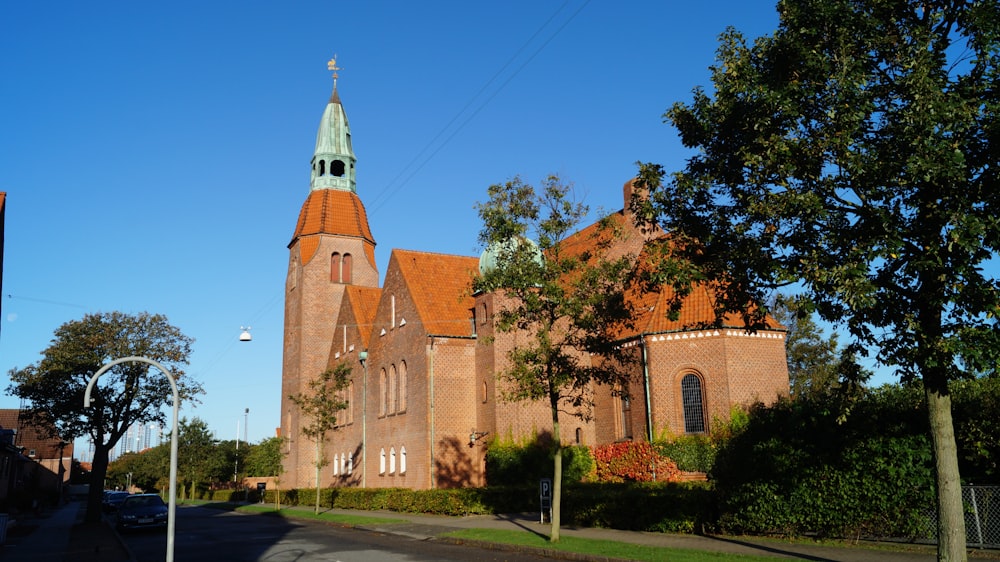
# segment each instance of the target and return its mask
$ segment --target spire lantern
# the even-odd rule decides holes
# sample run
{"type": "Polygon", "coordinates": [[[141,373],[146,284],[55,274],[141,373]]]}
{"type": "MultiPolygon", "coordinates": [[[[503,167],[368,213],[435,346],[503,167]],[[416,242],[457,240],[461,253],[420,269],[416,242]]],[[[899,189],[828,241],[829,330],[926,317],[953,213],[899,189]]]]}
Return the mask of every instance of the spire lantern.
{"type": "Polygon", "coordinates": [[[356,158],[352,149],[350,129],[346,114],[340,101],[337,88],[338,71],[343,69],[337,66],[336,55],[327,62],[328,70],[333,72],[333,92],[324,112],[319,126],[314,154],[311,163],[310,190],[331,189],[356,192],[356,181],[355,170],[356,158]]]}

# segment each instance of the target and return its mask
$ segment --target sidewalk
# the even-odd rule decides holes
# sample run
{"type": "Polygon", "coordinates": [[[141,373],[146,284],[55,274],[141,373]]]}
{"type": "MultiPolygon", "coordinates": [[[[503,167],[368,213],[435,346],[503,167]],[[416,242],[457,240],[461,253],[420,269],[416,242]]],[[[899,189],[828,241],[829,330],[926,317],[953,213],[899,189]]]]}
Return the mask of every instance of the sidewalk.
{"type": "Polygon", "coordinates": [[[15,561],[60,562],[64,561],[83,562],[124,562],[129,560],[128,552],[115,532],[107,522],[83,523],[86,504],[82,501],[72,501],[55,508],[49,508],[37,517],[26,518],[16,524],[22,526],[22,531],[18,531],[16,526],[10,528],[5,542],[0,549],[0,561],[15,561]],[[26,529],[29,534],[22,534],[26,529]]]}
{"type": "MultiPolygon", "coordinates": [[[[824,546],[745,537],[712,537],[562,526],[560,532],[562,537],[573,537],[636,544],[654,547],[694,550],[724,554],[763,556],[790,559],[839,562],[930,562],[936,560],[936,548],[928,546],[913,546],[912,551],[902,552],[867,548],[863,546],[849,547],[824,546]]],[[[323,513],[402,519],[407,523],[360,524],[356,528],[426,540],[454,541],[469,544],[481,544],[474,541],[459,541],[440,536],[454,530],[476,528],[516,530],[548,536],[551,529],[550,523],[540,523],[538,513],[455,517],[389,512],[327,509],[323,513]]],[[[1000,559],[1000,553],[992,552],[994,559],[1000,559]]],[[[483,545],[494,549],[497,545],[483,545]]],[[[574,556],[575,560],[586,559],[574,556]]]]}

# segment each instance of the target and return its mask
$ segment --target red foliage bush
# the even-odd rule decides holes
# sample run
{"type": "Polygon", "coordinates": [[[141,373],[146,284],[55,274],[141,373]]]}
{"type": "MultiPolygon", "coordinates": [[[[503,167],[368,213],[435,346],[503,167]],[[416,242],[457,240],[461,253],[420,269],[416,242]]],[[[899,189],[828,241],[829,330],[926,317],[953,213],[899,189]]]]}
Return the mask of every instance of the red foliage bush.
{"type": "Polygon", "coordinates": [[[595,480],[599,482],[647,482],[651,481],[668,482],[678,482],[680,473],[675,462],[660,455],[649,442],[628,442],[590,447],[596,466],[595,480]]]}

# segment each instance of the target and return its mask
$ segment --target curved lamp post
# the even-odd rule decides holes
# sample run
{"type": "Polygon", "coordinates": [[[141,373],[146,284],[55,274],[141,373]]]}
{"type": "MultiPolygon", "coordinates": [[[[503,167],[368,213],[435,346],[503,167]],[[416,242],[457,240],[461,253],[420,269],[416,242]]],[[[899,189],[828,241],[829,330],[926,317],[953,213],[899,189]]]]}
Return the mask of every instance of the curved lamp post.
{"type": "Polygon", "coordinates": [[[112,367],[118,364],[128,362],[141,362],[149,364],[160,370],[167,378],[171,386],[173,397],[173,424],[171,438],[168,515],[166,562],[173,562],[175,527],[177,458],[178,436],[178,426],[179,396],[174,377],[166,368],[156,361],[141,356],[131,356],[112,361],[96,372],[91,378],[87,386],[84,397],[84,407],[90,407],[92,389],[98,378],[112,367]]]}

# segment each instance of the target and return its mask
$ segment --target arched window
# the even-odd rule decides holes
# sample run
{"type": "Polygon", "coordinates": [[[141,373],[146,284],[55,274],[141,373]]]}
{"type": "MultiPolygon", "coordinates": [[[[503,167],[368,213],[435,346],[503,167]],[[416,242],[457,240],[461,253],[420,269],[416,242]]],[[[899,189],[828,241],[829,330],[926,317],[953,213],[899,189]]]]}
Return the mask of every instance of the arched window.
{"type": "Polygon", "coordinates": [[[325,162],[324,160],[320,160],[319,165],[320,163],[319,170],[319,175],[321,176],[325,175],[325,162]]]}
{"type": "Polygon", "coordinates": [[[384,476],[386,468],[386,454],[384,448],[380,449],[379,464],[379,474],[384,476]]]}
{"type": "Polygon", "coordinates": [[[340,463],[339,460],[339,455],[335,454],[334,456],[333,463],[333,472],[334,476],[340,475],[339,474],[340,463]]]}
{"type": "Polygon", "coordinates": [[[349,474],[348,470],[347,455],[342,453],[340,457],[341,469],[340,467],[341,474],[345,475],[349,474]]]}
{"type": "Polygon", "coordinates": [[[389,394],[387,407],[387,411],[390,415],[397,411],[398,397],[398,373],[395,364],[390,366],[391,371],[389,379],[389,394]]]}
{"type": "Polygon", "coordinates": [[[575,443],[578,445],[582,444],[582,428],[577,427],[575,431],[575,443]]]}
{"type": "Polygon", "coordinates": [[[348,456],[347,469],[347,473],[348,475],[353,474],[353,453],[349,453],[348,456]]]}
{"type": "Polygon", "coordinates": [[[682,400],[684,417],[685,433],[705,433],[704,408],[702,386],[700,378],[693,374],[686,374],[681,381],[682,400]]]}
{"type": "Polygon", "coordinates": [[[342,265],[340,279],[342,283],[348,284],[352,283],[352,255],[348,253],[344,253],[342,261],[342,265]]]}
{"type": "Polygon", "coordinates": [[[401,447],[400,454],[400,465],[399,472],[401,475],[406,473],[406,451],[405,446],[401,447]]]}
{"type": "Polygon", "coordinates": [[[482,384],[481,400],[483,404],[487,403],[488,399],[488,384],[487,380],[484,380],[482,384]]]}
{"type": "Polygon", "coordinates": [[[331,162],[330,171],[331,175],[338,177],[343,177],[345,173],[345,165],[343,161],[339,160],[335,160],[331,162]]]}
{"type": "Polygon", "coordinates": [[[386,416],[386,403],[387,399],[386,378],[386,372],[384,368],[380,369],[379,388],[379,416],[386,416]]]}
{"type": "Polygon", "coordinates": [[[398,406],[398,410],[401,412],[405,412],[407,405],[407,369],[405,361],[401,361],[399,372],[398,393],[399,391],[398,406]]]}
{"type": "Polygon", "coordinates": [[[347,405],[347,423],[354,423],[354,402],[353,398],[354,394],[354,384],[353,380],[348,382],[348,387],[347,387],[345,400],[347,405]]]}
{"type": "Polygon", "coordinates": [[[389,474],[395,474],[396,468],[396,452],[394,447],[390,448],[389,474]]]}
{"type": "Polygon", "coordinates": [[[331,256],[330,277],[330,281],[335,282],[341,282],[341,269],[342,265],[341,255],[335,251],[331,256]]]}

